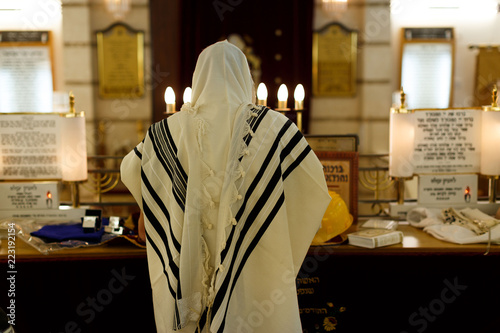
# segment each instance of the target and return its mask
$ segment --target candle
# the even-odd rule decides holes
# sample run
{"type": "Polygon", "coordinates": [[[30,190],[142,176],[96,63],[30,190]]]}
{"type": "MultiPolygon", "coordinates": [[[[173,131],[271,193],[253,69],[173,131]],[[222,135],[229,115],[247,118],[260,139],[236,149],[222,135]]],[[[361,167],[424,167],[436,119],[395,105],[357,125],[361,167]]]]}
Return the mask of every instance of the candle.
{"type": "Polygon", "coordinates": [[[172,88],[170,86],[166,88],[166,89],[164,97],[166,105],[166,113],[175,113],[175,94],[172,88]]]}
{"type": "Polygon", "coordinates": [[[298,110],[302,110],[303,108],[303,103],[305,96],[305,92],[304,88],[302,84],[298,84],[295,89],[294,93],[295,105],[295,109],[298,110]]]}
{"type": "Polygon", "coordinates": [[[267,89],[264,83],[261,82],[258,86],[257,90],[257,94],[258,104],[261,105],[265,106],[267,105],[267,101],[268,93],[267,89]]]}
{"type": "Polygon", "coordinates": [[[185,103],[189,103],[191,102],[192,90],[190,87],[186,87],[183,94],[183,102],[185,103]]]}
{"type": "Polygon", "coordinates": [[[46,204],[47,208],[51,209],[52,207],[52,193],[49,191],[47,191],[46,198],[46,204]]]}
{"type": "Polygon", "coordinates": [[[280,109],[282,110],[287,108],[288,91],[286,86],[285,84],[281,84],[278,91],[278,109],[280,109]]]}

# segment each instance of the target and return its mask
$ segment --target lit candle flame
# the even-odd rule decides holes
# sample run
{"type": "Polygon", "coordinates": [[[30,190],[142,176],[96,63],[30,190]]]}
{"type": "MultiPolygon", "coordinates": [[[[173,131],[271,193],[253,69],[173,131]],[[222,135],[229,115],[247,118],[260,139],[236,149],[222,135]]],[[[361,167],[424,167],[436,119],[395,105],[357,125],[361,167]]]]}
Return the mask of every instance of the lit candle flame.
{"type": "Polygon", "coordinates": [[[170,86],[166,88],[166,89],[164,97],[166,105],[166,111],[167,113],[171,113],[175,112],[175,94],[172,88],[170,86]]]}
{"type": "Polygon", "coordinates": [[[191,101],[192,93],[192,89],[190,87],[186,87],[183,94],[183,102],[186,103],[190,103],[191,101]]]}
{"type": "Polygon", "coordinates": [[[265,84],[261,82],[258,86],[257,91],[258,104],[263,105],[265,106],[267,103],[268,92],[266,87],[265,84]]]}
{"type": "Polygon", "coordinates": [[[287,108],[288,90],[285,84],[281,84],[278,90],[278,109],[285,109],[287,108]]]}
{"type": "Polygon", "coordinates": [[[302,84],[298,84],[295,89],[294,93],[295,105],[295,109],[299,110],[303,109],[303,103],[305,96],[305,92],[304,88],[302,84]]]}

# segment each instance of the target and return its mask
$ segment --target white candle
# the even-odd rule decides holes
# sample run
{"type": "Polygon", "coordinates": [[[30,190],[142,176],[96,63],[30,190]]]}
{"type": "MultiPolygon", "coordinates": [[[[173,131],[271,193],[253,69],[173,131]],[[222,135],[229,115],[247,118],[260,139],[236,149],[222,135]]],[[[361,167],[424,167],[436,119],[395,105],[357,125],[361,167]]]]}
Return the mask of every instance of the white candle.
{"type": "Polygon", "coordinates": [[[186,87],[183,94],[183,102],[185,103],[189,103],[191,102],[192,90],[190,87],[186,87]]]}
{"type": "Polygon", "coordinates": [[[172,88],[170,86],[168,87],[167,87],[165,92],[164,97],[166,105],[166,112],[169,113],[174,113],[175,111],[175,94],[172,88]]]}
{"type": "Polygon", "coordinates": [[[278,90],[278,109],[280,109],[282,110],[287,108],[288,90],[285,84],[281,84],[278,90]]]}
{"type": "Polygon", "coordinates": [[[267,101],[268,93],[267,89],[264,83],[261,82],[258,86],[257,90],[257,94],[258,104],[266,106],[267,105],[267,101]]]}
{"type": "Polygon", "coordinates": [[[305,92],[304,88],[302,84],[298,84],[295,89],[294,93],[295,105],[295,109],[298,110],[302,110],[303,108],[303,103],[305,96],[305,92]]]}

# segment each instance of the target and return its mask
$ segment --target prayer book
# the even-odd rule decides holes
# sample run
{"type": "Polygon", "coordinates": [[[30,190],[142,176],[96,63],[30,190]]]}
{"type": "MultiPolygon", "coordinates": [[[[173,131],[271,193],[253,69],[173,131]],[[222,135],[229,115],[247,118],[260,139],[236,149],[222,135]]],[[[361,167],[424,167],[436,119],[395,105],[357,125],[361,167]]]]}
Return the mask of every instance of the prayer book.
{"type": "Polygon", "coordinates": [[[403,232],[395,230],[377,229],[365,229],[348,234],[348,240],[350,245],[368,248],[373,248],[391,245],[401,243],[403,239],[403,232]]]}

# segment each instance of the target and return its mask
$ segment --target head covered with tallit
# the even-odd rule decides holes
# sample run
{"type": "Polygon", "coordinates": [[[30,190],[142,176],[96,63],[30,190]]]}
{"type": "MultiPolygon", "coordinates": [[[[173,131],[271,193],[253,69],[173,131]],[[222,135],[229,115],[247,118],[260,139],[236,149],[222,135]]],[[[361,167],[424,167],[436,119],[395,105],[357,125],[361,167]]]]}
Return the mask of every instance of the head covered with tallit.
{"type": "Polygon", "coordinates": [[[255,102],[255,90],[248,63],[244,54],[239,48],[225,40],[211,45],[203,50],[199,56],[192,78],[192,101],[183,105],[182,110],[194,112],[203,122],[199,124],[204,138],[200,145],[204,156],[217,172],[224,169],[230,141],[234,133],[234,127],[240,127],[245,126],[246,117],[238,117],[255,102]]]}

